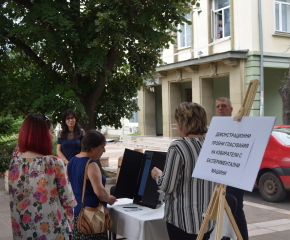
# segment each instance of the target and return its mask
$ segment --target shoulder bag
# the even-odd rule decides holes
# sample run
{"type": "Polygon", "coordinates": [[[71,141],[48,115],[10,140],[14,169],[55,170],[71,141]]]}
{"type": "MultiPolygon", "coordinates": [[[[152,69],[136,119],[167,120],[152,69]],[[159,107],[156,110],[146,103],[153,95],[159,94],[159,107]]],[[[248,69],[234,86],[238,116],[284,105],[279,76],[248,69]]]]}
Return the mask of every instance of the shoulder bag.
{"type": "Polygon", "coordinates": [[[98,208],[84,207],[84,201],[86,185],[87,175],[88,166],[91,160],[90,158],[87,162],[85,169],[83,188],[82,197],[82,201],[81,210],[78,218],[77,227],[83,234],[96,234],[109,230],[112,226],[112,221],[109,215],[108,211],[101,202],[100,200],[98,208]]]}

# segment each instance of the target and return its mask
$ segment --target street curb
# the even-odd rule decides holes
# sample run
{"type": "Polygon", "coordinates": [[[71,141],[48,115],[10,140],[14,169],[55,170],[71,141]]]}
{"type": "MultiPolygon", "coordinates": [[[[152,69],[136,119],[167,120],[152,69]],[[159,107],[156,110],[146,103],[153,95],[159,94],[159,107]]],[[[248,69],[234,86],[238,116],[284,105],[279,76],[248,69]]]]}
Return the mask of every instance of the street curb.
{"type": "Polygon", "coordinates": [[[272,211],[279,213],[286,214],[286,215],[290,215],[290,211],[288,210],[278,208],[265,205],[251,202],[247,201],[243,201],[244,205],[258,208],[267,210],[272,211]]]}

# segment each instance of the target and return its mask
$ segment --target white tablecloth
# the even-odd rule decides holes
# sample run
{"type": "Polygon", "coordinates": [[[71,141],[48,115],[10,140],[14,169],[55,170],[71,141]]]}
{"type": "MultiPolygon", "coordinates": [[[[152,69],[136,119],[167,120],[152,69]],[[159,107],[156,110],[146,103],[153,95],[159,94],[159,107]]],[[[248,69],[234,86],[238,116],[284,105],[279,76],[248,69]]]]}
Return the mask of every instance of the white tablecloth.
{"type": "Polygon", "coordinates": [[[169,240],[169,239],[166,227],[166,223],[162,219],[164,215],[164,205],[157,209],[153,209],[141,206],[139,206],[142,210],[138,211],[126,212],[123,207],[135,207],[139,205],[137,205],[132,203],[132,199],[125,199],[120,199],[112,206],[108,205],[108,209],[113,222],[113,226],[111,231],[126,238],[130,240],[169,240]]]}
{"type": "MultiPolygon", "coordinates": [[[[126,238],[130,240],[169,240],[166,226],[166,222],[162,220],[164,215],[164,205],[157,209],[153,209],[137,205],[132,203],[132,199],[123,198],[125,199],[120,199],[112,206],[107,205],[113,224],[111,231],[126,238]],[[126,212],[123,207],[139,207],[144,209],[139,211],[126,212]]],[[[237,239],[231,226],[227,216],[224,211],[222,236],[227,236],[233,239],[237,239]]],[[[215,235],[216,230],[215,228],[211,235],[210,240],[215,240],[215,235]]]]}

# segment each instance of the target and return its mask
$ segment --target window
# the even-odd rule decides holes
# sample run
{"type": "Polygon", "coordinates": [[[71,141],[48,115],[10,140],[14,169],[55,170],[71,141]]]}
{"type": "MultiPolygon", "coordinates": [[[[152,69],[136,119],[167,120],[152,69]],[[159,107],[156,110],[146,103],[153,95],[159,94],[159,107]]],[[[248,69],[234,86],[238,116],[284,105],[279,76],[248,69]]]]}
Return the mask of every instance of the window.
{"type": "Polygon", "coordinates": [[[133,114],[132,118],[128,121],[131,123],[138,123],[138,112],[134,112],[131,114],[133,114]]]}
{"type": "MultiPolygon", "coordinates": [[[[191,25],[189,25],[186,23],[184,23],[184,25],[179,24],[179,29],[183,32],[178,32],[178,48],[183,48],[192,46],[191,45],[191,25]]],[[[185,17],[186,19],[191,20],[190,15],[190,13],[188,13],[185,17]]]]}
{"type": "Polygon", "coordinates": [[[212,0],[212,10],[211,14],[212,24],[212,37],[214,40],[223,38],[228,37],[231,35],[230,30],[230,0],[212,0]]]}
{"type": "MultiPolygon", "coordinates": [[[[128,121],[131,123],[138,123],[138,112],[136,111],[134,112],[132,112],[132,118],[128,121]]],[[[138,99],[134,99],[131,101],[135,101],[137,105],[138,103],[138,99]]]]}
{"type": "Polygon", "coordinates": [[[185,89],[186,101],[188,102],[192,102],[192,88],[188,89],[185,89]]]}
{"type": "Polygon", "coordinates": [[[276,31],[286,32],[290,33],[290,0],[275,0],[275,26],[276,31]]]}

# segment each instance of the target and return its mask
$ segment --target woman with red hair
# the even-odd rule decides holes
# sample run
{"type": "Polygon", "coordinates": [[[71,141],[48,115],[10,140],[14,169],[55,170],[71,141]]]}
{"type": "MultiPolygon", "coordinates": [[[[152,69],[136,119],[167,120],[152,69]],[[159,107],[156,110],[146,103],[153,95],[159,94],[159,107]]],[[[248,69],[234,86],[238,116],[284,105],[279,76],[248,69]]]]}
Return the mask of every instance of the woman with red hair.
{"type": "Polygon", "coordinates": [[[76,205],[75,198],[67,178],[64,165],[60,158],[52,156],[52,141],[54,137],[52,123],[47,116],[39,114],[30,114],[24,121],[20,129],[19,134],[18,145],[20,153],[12,157],[9,170],[9,189],[11,213],[11,220],[14,239],[36,239],[40,240],[57,239],[69,239],[73,214],[73,209],[76,205]]]}

